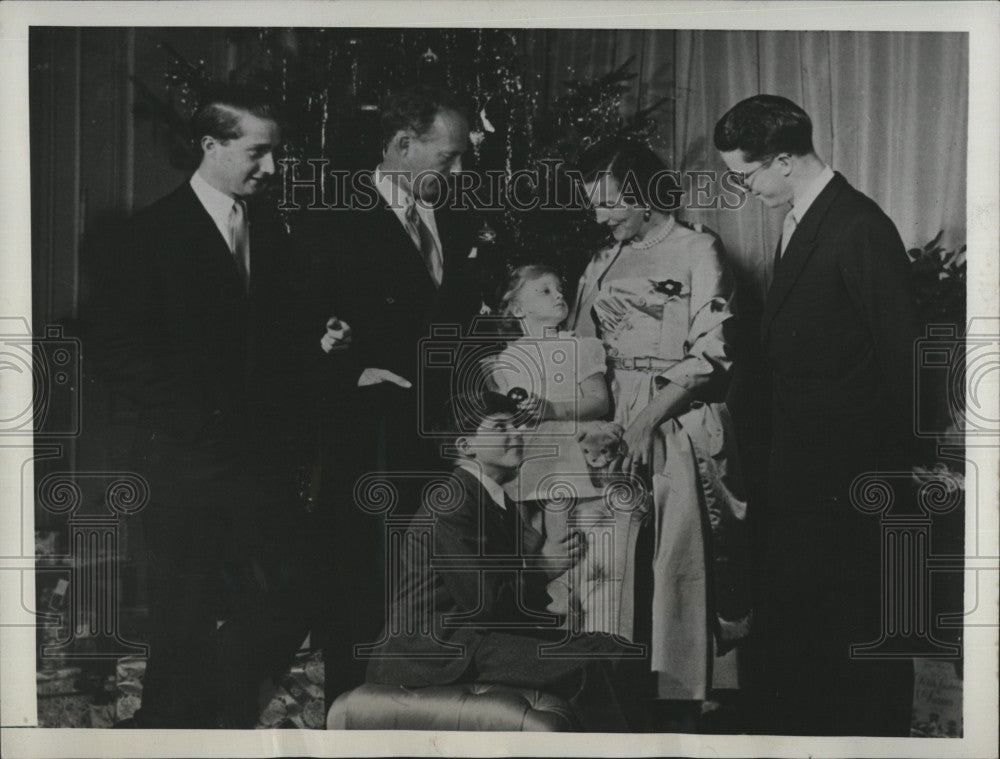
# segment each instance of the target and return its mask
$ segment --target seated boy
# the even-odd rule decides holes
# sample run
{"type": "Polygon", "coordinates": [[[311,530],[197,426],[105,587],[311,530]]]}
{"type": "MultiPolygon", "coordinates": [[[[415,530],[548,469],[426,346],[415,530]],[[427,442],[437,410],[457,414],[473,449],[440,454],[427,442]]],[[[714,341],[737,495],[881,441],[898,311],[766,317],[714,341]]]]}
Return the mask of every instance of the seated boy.
{"type": "MultiPolygon", "coordinates": [[[[549,600],[543,588],[564,566],[547,570],[538,553],[543,537],[525,523],[516,504],[505,496],[502,486],[515,477],[522,458],[522,439],[514,424],[517,405],[495,392],[456,397],[449,405],[449,426],[458,460],[449,482],[448,503],[422,503],[404,536],[399,568],[388,567],[390,575],[398,570],[399,582],[390,601],[390,622],[366,673],[369,682],[416,687],[461,682],[481,682],[538,689],[568,699],[583,730],[607,732],[642,728],[629,722],[643,713],[636,684],[644,663],[634,648],[605,635],[584,635],[568,638],[567,631],[554,629],[557,619],[542,612],[549,600]],[[449,566],[432,568],[431,563],[447,557],[449,566]],[[551,649],[551,657],[540,656],[542,646],[551,649]]],[[[573,559],[579,558],[581,547],[573,536],[565,552],[573,559]]]]}

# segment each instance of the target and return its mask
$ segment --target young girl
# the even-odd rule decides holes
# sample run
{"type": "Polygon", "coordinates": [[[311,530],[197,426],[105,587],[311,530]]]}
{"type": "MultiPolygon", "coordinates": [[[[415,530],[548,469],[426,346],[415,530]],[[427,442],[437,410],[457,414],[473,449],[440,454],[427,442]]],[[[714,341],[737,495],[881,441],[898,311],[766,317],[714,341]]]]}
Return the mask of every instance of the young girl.
{"type": "MultiPolygon", "coordinates": [[[[594,338],[578,338],[571,333],[558,331],[569,312],[558,274],[545,265],[525,265],[512,272],[500,306],[502,313],[520,321],[522,336],[510,342],[500,354],[487,362],[488,384],[499,393],[512,394],[530,423],[525,437],[524,462],[508,493],[513,500],[541,503],[547,548],[555,555],[573,551],[574,537],[569,534],[569,515],[612,516],[604,504],[603,486],[594,485],[576,435],[589,421],[604,419],[611,412],[606,376],[606,355],[602,342],[594,338]]],[[[576,576],[571,583],[569,571],[554,580],[547,589],[553,601],[548,610],[571,616],[583,612],[585,628],[618,632],[619,592],[593,581],[596,576],[611,577],[610,566],[598,572],[595,564],[621,564],[621,556],[617,561],[606,555],[608,542],[592,536],[587,554],[574,569],[576,576]],[[605,547],[592,549],[598,541],[605,547]]],[[[623,550],[616,534],[614,550],[623,550]]]]}
{"type": "Polygon", "coordinates": [[[567,332],[558,332],[570,309],[562,292],[562,283],[553,268],[539,264],[530,264],[516,269],[511,273],[500,307],[501,313],[519,320],[523,336],[510,342],[502,353],[489,362],[489,374],[498,391],[505,394],[518,387],[529,394],[519,402],[522,411],[531,413],[539,423],[539,432],[559,429],[552,426],[541,427],[547,422],[568,422],[575,428],[575,422],[606,418],[609,409],[606,356],[602,342],[592,337],[578,338],[567,332]]]}

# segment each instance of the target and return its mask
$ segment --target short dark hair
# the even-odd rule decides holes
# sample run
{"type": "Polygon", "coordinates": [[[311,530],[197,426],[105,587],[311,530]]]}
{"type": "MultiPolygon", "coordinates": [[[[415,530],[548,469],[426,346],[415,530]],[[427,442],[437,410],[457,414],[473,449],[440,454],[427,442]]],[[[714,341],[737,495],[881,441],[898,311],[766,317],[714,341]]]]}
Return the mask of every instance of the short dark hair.
{"type": "Polygon", "coordinates": [[[277,108],[266,92],[258,88],[245,85],[210,86],[201,96],[191,122],[191,135],[197,146],[205,135],[221,141],[236,139],[242,136],[239,127],[240,118],[244,114],[249,114],[262,119],[279,120],[277,108]]]}
{"type": "Polygon", "coordinates": [[[739,102],[720,118],[715,127],[714,134],[715,147],[722,152],[741,150],[747,161],[758,161],[783,152],[798,156],[806,155],[814,151],[812,139],[812,125],[808,114],[799,106],[786,98],[774,95],[760,94],[739,102]]]}
{"type": "Polygon", "coordinates": [[[507,396],[491,391],[482,390],[454,395],[447,403],[444,424],[441,432],[447,435],[453,444],[459,437],[475,433],[486,418],[498,414],[509,414],[515,417],[519,411],[517,404],[507,396]]]}
{"type": "Polygon", "coordinates": [[[410,129],[418,136],[422,136],[429,131],[436,117],[440,112],[449,111],[457,113],[469,121],[469,108],[465,99],[461,96],[443,88],[432,85],[416,85],[388,95],[383,102],[381,113],[381,121],[383,145],[387,145],[399,131],[410,129]]]}
{"type": "Polygon", "coordinates": [[[643,205],[666,211],[676,210],[680,203],[681,188],[677,177],[666,173],[666,166],[662,160],[652,149],[633,139],[621,137],[604,140],[587,149],[579,158],[578,167],[584,182],[593,182],[606,172],[617,181],[621,188],[635,191],[643,205]],[[657,185],[664,181],[666,187],[662,189],[657,185]],[[655,189],[656,197],[650,195],[655,189]]]}

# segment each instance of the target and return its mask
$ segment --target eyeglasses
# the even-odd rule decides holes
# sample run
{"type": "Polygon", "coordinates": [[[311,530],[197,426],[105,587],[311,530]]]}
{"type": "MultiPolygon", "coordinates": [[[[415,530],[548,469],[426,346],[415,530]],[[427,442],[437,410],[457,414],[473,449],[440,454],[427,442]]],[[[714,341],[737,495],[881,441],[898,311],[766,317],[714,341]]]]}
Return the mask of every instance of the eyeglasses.
{"type": "Polygon", "coordinates": [[[736,183],[745,189],[750,189],[750,181],[752,176],[762,169],[767,168],[777,158],[777,154],[769,157],[759,166],[748,173],[736,172],[734,179],[735,179],[736,183]]]}

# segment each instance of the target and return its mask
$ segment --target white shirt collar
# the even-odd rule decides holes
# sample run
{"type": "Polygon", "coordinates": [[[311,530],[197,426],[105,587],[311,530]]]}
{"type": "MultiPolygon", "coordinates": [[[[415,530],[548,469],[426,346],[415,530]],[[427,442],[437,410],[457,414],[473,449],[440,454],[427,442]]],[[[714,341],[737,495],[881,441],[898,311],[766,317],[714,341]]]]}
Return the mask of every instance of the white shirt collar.
{"type": "MultiPolygon", "coordinates": [[[[418,251],[420,247],[420,242],[418,234],[407,221],[407,210],[414,202],[412,192],[398,183],[393,181],[390,174],[383,173],[379,164],[375,169],[373,175],[375,187],[413,239],[418,251]]],[[[415,203],[416,210],[434,238],[438,251],[443,250],[433,208],[425,203],[415,203]]]]}
{"type": "Polygon", "coordinates": [[[486,475],[475,461],[467,459],[463,459],[457,465],[474,475],[482,485],[495,503],[502,509],[506,510],[505,498],[505,494],[502,486],[486,475]]]}
{"type": "Polygon", "coordinates": [[[834,172],[828,165],[824,165],[823,169],[806,190],[794,203],[790,212],[793,216],[797,224],[800,223],[803,217],[817,197],[827,185],[834,177],[834,172]]]}
{"type": "Polygon", "coordinates": [[[211,217],[228,245],[230,245],[229,234],[229,219],[235,202],[234,198],[212,187],[197,171],[191,176],[190,185],[202,205],[211,217]]]}
{"type": "Polygon", "coordinates": [[[375,168],[374,175],[375,187],[386,201],[389,207],[395,211],[405,210],[414,202],[411,191],[403,186],[398,181],[394,181],[390,174],[382,173],[381,164],[375,168]]]}

